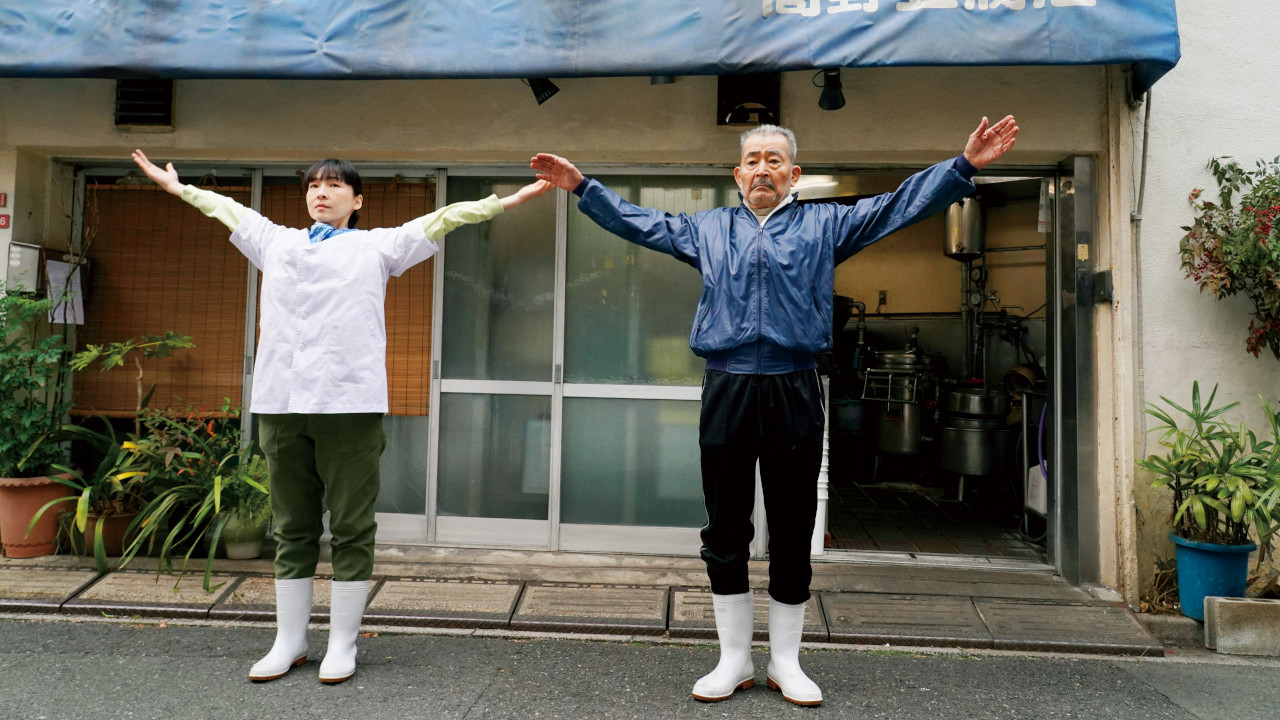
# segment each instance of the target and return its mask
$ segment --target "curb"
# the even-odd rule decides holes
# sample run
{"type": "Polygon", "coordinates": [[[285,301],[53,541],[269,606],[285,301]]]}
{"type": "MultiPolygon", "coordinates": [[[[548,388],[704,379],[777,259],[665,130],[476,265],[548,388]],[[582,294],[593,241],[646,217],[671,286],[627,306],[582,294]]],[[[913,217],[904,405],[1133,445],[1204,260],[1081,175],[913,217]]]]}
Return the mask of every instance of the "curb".
{"type": "Polygon", "coordinates": [[[1134,617],[1154,636],[1165,646],[1203,648],[1205,639],[1203,624],[1191,618],[1178,614],[1165,614],[1135,613],[1134,617]]]}

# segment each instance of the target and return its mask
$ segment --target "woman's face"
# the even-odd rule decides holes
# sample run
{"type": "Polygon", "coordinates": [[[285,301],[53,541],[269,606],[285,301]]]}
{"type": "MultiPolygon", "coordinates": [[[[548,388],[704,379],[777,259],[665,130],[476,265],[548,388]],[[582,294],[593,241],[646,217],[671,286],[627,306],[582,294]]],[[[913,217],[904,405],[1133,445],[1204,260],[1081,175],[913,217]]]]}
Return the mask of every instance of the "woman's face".
{"type": "Polygon", "coordinates": [[[363,195],[354,195],[352,188],[340,179],[331,177],[329,178],[317,178],[311,181],[307,187],[306,201],[309,214],[313,221],[325,223],[339,229],[346,228],[351,214],[362,207],[363,195]]]}

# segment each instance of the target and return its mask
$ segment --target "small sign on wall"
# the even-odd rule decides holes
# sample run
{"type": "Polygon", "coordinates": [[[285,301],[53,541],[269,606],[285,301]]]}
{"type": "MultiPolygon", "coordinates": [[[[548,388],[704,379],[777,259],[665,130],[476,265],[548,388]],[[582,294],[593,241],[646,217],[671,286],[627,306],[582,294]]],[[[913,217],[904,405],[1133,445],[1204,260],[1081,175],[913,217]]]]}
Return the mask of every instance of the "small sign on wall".
{"type": "Polygon", "coordinates": [[[9,227],[10,220],[10,216],[6,214],[0,214],[0,229],[5,229],[9,227]]]}
{"type": "Polygon", "coordinates": [[[7,193],[0,193],[0,207],[7,207],[7,193]]]}

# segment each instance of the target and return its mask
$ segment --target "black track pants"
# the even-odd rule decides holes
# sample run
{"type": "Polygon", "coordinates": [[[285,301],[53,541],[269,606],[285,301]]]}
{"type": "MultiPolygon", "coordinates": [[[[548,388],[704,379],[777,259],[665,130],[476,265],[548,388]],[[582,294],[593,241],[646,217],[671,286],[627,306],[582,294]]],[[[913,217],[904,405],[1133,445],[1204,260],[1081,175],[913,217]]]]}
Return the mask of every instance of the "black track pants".
{"type": "Polygon", "coordinates": [[[789,604],[805,603],[810,597],[810,543],[815,520],[824,418],[820,383],[815,369],[779,375],[744,375],[708,370],[704,379],[700,427],[701,468],[708,525],[701,531],[703,557],[714,594],[737,594],[749,591],[747,563],[754,530],[751,520],[754,505],[755,467],[758,458],[769,534],[769,594],[779,602],[789,604]]]}

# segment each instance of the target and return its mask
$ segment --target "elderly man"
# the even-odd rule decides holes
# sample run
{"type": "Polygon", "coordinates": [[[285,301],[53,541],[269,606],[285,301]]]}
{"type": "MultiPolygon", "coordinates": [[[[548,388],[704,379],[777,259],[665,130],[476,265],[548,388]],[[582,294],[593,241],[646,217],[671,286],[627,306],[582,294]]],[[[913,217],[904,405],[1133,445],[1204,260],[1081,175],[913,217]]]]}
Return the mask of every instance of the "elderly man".
{"type": "Polygon", "coordinates": [[[800,205],[790,190],[801,174],[793,132],[766,124],[742,133],[735,177],[742,195],[742,205],[677,216],[631,204],[559,156],[538,153],[530,162],[538,177],[579,195],[579,209],[602,227],[634,243],[672,255],[701,272],[702,290],[690,337],[692,351],[706,359],[700,426],[701,470],[708,524],[702,531],[702,556],[708,569],[721,654],[717,667],[693,686],[693,698],[717,702],[755,684],[750,652],[754,613],[747,573],[756,463],[758,459],[769,532],[769,687],[800,706],[822,704],[821,689],[800,670],[798,655],[811,576],[809,544],[814,525],[824,412],[814,355],[831,348],[834,266],[887,235],[936,213],[973,191],[972,176],[1012,147],[1019,129],[1011,115],[991,126],[985,117],[969,138],[962,155],[910,176],[897,190],[847,206],[833,203],[800,205]]]}

